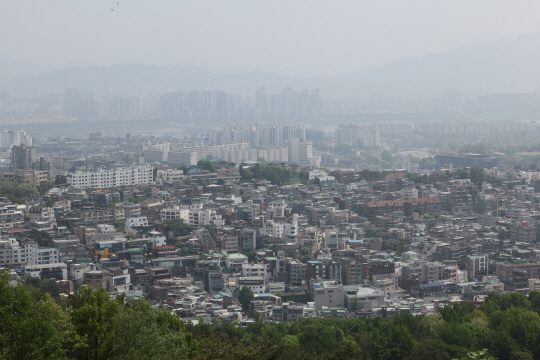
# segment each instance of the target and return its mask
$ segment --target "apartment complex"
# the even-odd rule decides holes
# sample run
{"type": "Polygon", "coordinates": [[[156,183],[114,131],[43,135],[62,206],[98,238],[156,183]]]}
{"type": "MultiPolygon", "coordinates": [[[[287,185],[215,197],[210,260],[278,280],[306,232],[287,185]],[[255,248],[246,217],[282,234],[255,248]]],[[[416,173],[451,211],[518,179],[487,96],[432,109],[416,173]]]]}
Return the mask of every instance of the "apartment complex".
{"type": "Polygon", "coordinates": [[[142,184],[147,184],[153,181],[153,168],[149,165],[138,165],[140,166],[125,167],[110,169],[103,169],[99,168],[95,171],[83,171],[79,170],[73,173],[69,173],[67,176],[67,183],[75,187],[88,188],[111,187],[115,187],[142,184]]]}

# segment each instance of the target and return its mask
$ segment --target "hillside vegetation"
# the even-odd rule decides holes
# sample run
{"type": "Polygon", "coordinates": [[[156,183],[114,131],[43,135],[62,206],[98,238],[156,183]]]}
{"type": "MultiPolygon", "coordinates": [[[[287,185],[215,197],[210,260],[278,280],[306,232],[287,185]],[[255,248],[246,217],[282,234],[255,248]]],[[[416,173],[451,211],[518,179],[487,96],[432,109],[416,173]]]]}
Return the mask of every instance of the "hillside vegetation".
{"type": "Polygon", "coordinates": [[[442,307],[438,314],[423,316],[402,315],[396,317],[367,319],[305,318],[293,323],[264,322],[260,317],[246,327],[218,321],[213,324],[185,324],[182,320],[171,315],[169,311],[156,309],[142,299],[132,304],[121,298],[112,301],[104,290],[93,291],[86,287],[68,297],[60,296],[58,283],[49,280],[41,281],[34,279],[10,288],[8,272],[3,272],[0,279],[0,359],[382,359],[443,359],[468,358],[470,352],[487,349],[486,354],[503,359],[540,359],[540,292],[532,291],[528,298],[520,293],[498,295],[490,294],[483,305],[466,304],[442,307]]]}

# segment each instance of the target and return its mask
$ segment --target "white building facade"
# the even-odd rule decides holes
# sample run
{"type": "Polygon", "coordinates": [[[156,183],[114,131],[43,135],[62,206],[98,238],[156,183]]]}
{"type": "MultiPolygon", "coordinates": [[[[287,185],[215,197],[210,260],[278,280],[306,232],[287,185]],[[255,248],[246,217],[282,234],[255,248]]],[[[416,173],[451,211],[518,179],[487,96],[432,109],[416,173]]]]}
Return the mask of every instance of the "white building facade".
{"type": "Polygon", "coordinates": [[[67,183],[74,187],[87,188],[110,187],[125,186],[141,184],[147,184],[153,181],[153,169],[151,165],[138,165],[140,166],[127,167],[112,169],[98,169],[95,171],[75,171],[77,172],[67,174],[67,183]]]}

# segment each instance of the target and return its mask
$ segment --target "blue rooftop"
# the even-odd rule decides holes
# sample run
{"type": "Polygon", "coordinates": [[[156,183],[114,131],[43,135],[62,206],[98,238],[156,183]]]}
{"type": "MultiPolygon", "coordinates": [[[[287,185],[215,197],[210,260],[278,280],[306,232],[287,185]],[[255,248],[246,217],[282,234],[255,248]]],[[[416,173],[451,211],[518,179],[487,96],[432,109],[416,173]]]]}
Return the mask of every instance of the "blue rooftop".
{"type": "Polygon", "coordinates": [[[190,170],[187,172],[189,173],[193,172],[201,169],[195,168],[190,170]]]}
{"type": "Polygon", "coordinates": [[[425,288],[429,288],[434,287],[443,286],[444,284],[439,282],[435,282],[435,283],[422,284],[421,287],[425,288]]]}
{"type": "Polygon", "coordinates": [[[220,292],[214,295],[215,300],[216,299],[220,299],[224,297],[230,297],[232,296],[228,294],[223,292],[220,292]]]}

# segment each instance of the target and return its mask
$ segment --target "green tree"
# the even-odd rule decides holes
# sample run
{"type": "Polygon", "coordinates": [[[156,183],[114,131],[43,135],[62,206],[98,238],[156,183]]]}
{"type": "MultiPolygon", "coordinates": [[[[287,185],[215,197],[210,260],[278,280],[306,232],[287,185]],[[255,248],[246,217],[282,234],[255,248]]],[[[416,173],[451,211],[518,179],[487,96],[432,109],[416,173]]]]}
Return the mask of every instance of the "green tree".
{"type": "Polygon", "coordinates": [[[461,360],[475,359],[473,360],[498,360],[498,359],[491,356],[487,353],[489,349],[483,349],[485,350],[481,350],[474,352],[469,352],[467,358],[463,357],[462,356],[461,360]]]}
{"type": "Polygon", "coordinates": [[[63,175],[57,175],[55,181],[55,185],[59,185],[66,184],[67,182],[67,177],[63,175]]]}
{"type": "MultiPolygon", "coordinates": [[[[302,183],[306,184],[308,182],[309,178],[309,173],[305,170],[300,170],[298,176],[302,183]]],[[[319,182],[320,184],[320,181],[319,182]]]]}
{"type": "Polygon", "coordinates": [[[197,162],[197,166],[200,168],[204,170],[207,170],[211,172],[215,172],[215,169],[211,161],[202,159],[197,162]]]}
{"type": "Polygon", "coordinates": [[[293,250],[288,250],[284,252],[285,257],[293,258],[296,258],[296,252],[293,250]]]}
{"type": "Polygon", "coordinates": [[[129,239],[136,239],[137,237],[138,236],[134,233],[136,232],[130,231],[126,233],[126,238],[129,239]]]}
{"type": "Polygon", "coordinates": [[[402,325],[392,326],[390,333],[389,342],[388,346],[390,351],[390,359],[401,359],[405,358],[409,355],[413,348],[415,344],[414,338],[410,332],[408,327],[402,325]]]}
{"type": "Polygon", "coordinates": [[[164,223],[166,231],[172,231],[175,237],[184,236],[190,235],[193,230],[193,227],[187,224],[181,219],[174,219],[170,220],[166,220],[164,223]]]}
{"type": "Polygon", "coordinates": [[[4,183],[0,183],[0,196],[7,197],[10,201],[18,203],[23,203],[39,196],[38,188],[33,186],[23,184],[19,184],[12,182],[6,182],[4,183]]]}
{"type": "Polygon", "coordinates": [[[445,360],[450,359],[461,358],[467,355],[468,349],[462,347],[450,345],[439,339],[430,339],[418,343],[414,346],[410,355],[409,354],[409,359],[426,360],[445,360]]]}
{"type": "Polygon", "coordinates": [[[481,188],[482,182],[485,180],[485,176],[484,169],[479,166],[475,166],[470,169],[470,174],[471,182],[477,186],[479,188],[481,188]]]}
{"type": "Polygon", "coordinates": [[[251,262],[255,262],[257,257],[257,254],[255,250],[253,250],[249,251],[246,255],[248,257],[248,261],[251,262]]]}
{"type": "Polygon", "coordinates": [[[436,167],[436,162],[434,158],[432,157],[426,157],[428,158],[423,158],[419,160],[419,165],[420,169],[435,169],[436,167]]]}
{"type": "Polygon", "coordinates": [[[151,305],[145,301],[138,301],[131,307],[123,307],[119,313],[113,319],[113,327],[109,341],[111,347],[110,358],[116,360],[145,359],[170,359],[191,358],[196,352],[196,345],[190,333],[185,332],[182,320],[175,317],[169,311],[152,309],[151,305]]]}
{"type": "Polygon", "coordinates": [[[363,309],[362,308],[362,303],[361,305],[359,301],[356,297],[352,300],[351,304],[350,309],[351,307],[351,311],[355,311],[363,309]]]}
{"type": "Polygon", "coordinates": [[[71,320],[76,330],[77,335],[86,340],[87,347],[79,349],[75,355],[76,359],[108,359],[113,349],[113,343],[111,338],[115,325],[114,317],[118,314],[123,306],[123,298],[111,300],[109,294],[102,287],[95,291],[90,287],[82,286],[77,293],[70,295],[69,300],[73,307],[71,314],[71,320]]]}
{"type": "Polygon", "coordinates": [[[44,195],[55,186],[55,183],[52,181],[47,181],[45,182],[44,182],[38,186],[37,185],[38,192],[39,190],[40,195],[44,195]]]}
{"type": "Polygon", "coordinates": [[[302,256],[307,256],[311,254],[311,250],[307,247],[306,246],[302,248],[301,249],[300,251],[302,256]]]}
{"type": "Polygon", "coordinates": [[[254,298],[254,294],[252,290],[248,287],[244,286],[241,290],[239,294],[238,299],[240,303],[246,310],[249,304],[254,298]]]}
{"type": "Polygon", "coordinates": [[[282,345],[287,348],[294,348],[299,347],[299,341],[297,336],[293,335],[287,335],[282,338],[282,345]]]}
{"type": "Polygon", "coordinates": [[[435,314],[428,315],[423,317],[420,322],[421,327],[422,327],[427,338],[438,338],[438,332],[440,328],[444,323],[444,321],[440,313],[433,313],[435,314]]]}
{"type": "Polygon", "coordinates": [[[451,177],[455,179],[466,179],[470,178],[470,173],[465,169],[460,169],[462,168],[454,170],[451,174],[451,177]]]}
{"type": "Polygon", "coordinates": [[[327,326],[323,324],[312,324],[304,327],[302,331],[298,336],[299,343],[306,350],[320,354],[327,352],[331,352],[338,348],[339,345],[344,336],[343,331],[337,327],[327,326]]]}
{"type": "Polygon", "coordinates": [[[25,359],[67,359],[66,353],[62,348],[62,339],[55,326],[54,321],[55,317],[52,300],[49,295],[40,301],[35,301],[25,285],[20,285],[11,288],[9,270],[2,270],[0,276],[0,359],[12,360],[25,359]]]}
{"type": "Polygon", "coordinates": [[[382,244],[382,249],[383,251],[388,250],[394,250],[394,242],[391,240],[389,240],[383,239],[382,244]]]}
{"type": "Polygon", "coordinates": [[[52,297],[56,297],[60,295],[61,293],[61,287],[59,283],[54,279],[46,279],[42,281],[41,282],[39,288],[43,291],[49,293],[52,297]]]}
{"type": "Polygon", "coordinates": [[[50,238],[46,232],[34,232],[26,234],[26,236],[35,241],[39,246],[46,247],[53,247],[53,243],[51,238],[50,238]]]}
{"type": "Polygon", "coordinates": [[[390,162],[390,163],[394,161],[394,158],[392,154],[389,150],[383,150],[381,154],[381,158],[382,160],[390,162]]]}
{"type": "Polygon", "coordinates": [[[372,228],[369,227],[364,229],[364,233],[365,237],[369,238],[378,237],[378,234],[376,230],[372,228]]]}

